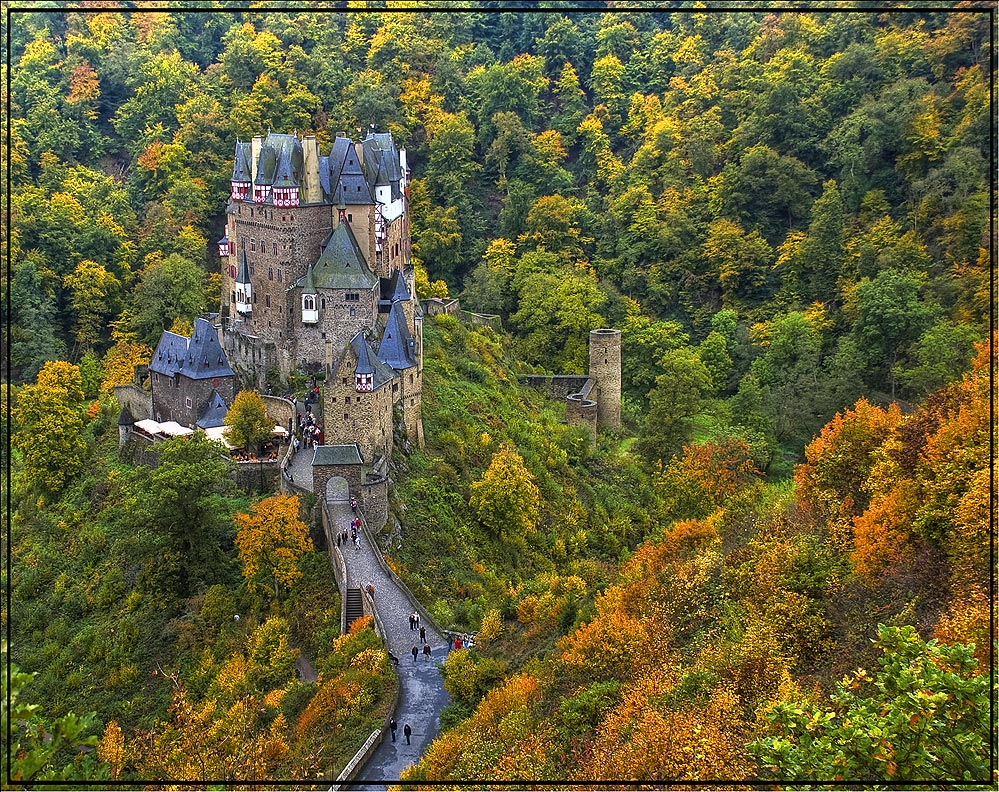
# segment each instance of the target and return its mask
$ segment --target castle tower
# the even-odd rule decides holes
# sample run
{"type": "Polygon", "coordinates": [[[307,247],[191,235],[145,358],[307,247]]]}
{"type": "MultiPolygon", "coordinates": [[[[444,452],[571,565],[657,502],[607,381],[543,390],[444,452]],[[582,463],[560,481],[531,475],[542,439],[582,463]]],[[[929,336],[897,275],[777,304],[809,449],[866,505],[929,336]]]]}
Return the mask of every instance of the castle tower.
{"type": "Polygon", "coordinates": [[[589,336],[589,376],[596,380],[595,397],[592,392],[590,398],[598,402],[598,422],[600,426],[616,430],[621,427],[621,331],[605,328],[592,330],[589,336]]]}

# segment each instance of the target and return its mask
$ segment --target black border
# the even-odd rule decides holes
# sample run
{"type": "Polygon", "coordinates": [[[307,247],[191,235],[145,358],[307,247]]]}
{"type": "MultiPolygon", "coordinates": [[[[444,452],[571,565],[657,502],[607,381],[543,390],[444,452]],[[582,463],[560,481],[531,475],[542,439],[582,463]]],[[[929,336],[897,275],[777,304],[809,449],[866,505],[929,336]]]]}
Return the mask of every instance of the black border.
{"type": "MultiPolygon", "coordinates": [[[[990,294],[989,298],[990,472],[990,627],[996,624],[996,427],[996,351],[997,315],[996,221],[997,207],[996,42],[997,2],[969,1],[941,0],[935,5],[918,5],[895,0],[864,7],[841,7],[838,0],[804,0],[786,5],[771,4],[766,0],[744,5],[745,0],[707,0],[701,8],[686,0],[678,0],[674,3],[636,0],[638,6],[603,8],[573,7],[570,0],[564,6],[526,7],[509,0],[497,7],[466,5],[450,7],[442,4],[390,9],[345,8],[342,0],[309,2],[292,0],[250,8],[241,4],[207,8],[187,7],[126,7],[113,0],[106,5],[82,7],[71,1],[63,5],[49,5],[50,0],[21,0],[6,4],[3,31],[5,42],[5,191],[3,195],[6,288],[3,333],[6,444],[3,489],[5,557],[7,580],[5,588],[6,623],[3,635],[9,646],[11,627],[11,461],[10,448],[11,416],[10,394],[11,382],[10,337],[11,305],[10,275],[12,271],[10,240],[12,180],[11,171],[11,24],[13,13],[101,13],[109,10],[124,13],[263,13],[293,11],[323,11],[333,13],[410,14],[424,12],[471,13],[646,13],[656,11],[675,13],[888,13],[896,11],[922,13],[988,13],[990,26],[989,89],[990,126],[989,229],[990,294]]],[[[896,781],[857,779],[846,781],[824,781],[809,779],[766,781],[719,779],[688,781],[666,779],[593,781],[478,780],[409,782],[405,786],[452,787],[492,786],[521,788],[586,787],[630,788],[672,786],[687,788],[728,787],[775,788],[809,786],[842,788],[874,785],[894,789],[934,788],[949,784],[961,787],[996,787],[997,745],[992,741],[990,753],[990,778],[982,781],[955,779],[896,781]]],[[[230,787],[249,786],[307,788],[329,787],[333,782],[312,783],[300,780],[158,780],[151,782],[119,781],[78,782],[35,780],[30,786],[46,785],[57,789],[139,787],[163,784],[206,788],[211,785],[230,787]]],[[[996,730],[996,641],[990,641],[990,740],[996,730]]],[[[6,708],[11,710],[11,661],[8,649],[5,666],[6,708]]],[[[349,787],[403,784],[400,780],[350,780],[349,787]]],[[[12,745],[12,727],[8,717],[4,749],[9,759],[12,745]]],[[[5,785],[13,787],[8,761],[5,785]]]]}

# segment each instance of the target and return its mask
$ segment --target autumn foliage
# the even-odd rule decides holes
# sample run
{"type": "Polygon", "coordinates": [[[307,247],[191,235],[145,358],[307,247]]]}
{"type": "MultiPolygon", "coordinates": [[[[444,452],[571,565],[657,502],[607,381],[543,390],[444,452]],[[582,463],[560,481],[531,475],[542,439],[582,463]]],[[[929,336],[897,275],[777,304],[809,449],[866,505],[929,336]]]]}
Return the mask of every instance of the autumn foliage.
{"type": "Polygon", "coordinates": [[[288,589],[302,575],[297,566],[298,559],[313,548],[308,528],[299,516],[299,502],[297,496],[277,495],[260,501],[254,508],[251,514],[238,513],[232,518],[238,530],[235,540],[243,566],[243,573],[251,589],[265,580],[269,582],[275,598],[279,596],[281,588],[288,589]]]}

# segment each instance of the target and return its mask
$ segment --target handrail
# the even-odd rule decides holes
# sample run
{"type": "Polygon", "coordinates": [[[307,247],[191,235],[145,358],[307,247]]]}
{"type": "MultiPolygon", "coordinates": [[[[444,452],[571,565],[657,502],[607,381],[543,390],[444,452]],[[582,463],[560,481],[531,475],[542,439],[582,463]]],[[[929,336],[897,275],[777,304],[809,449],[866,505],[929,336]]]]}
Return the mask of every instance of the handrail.
{"type": "Polygon", "coordinates": [[[415,597],[404,582],[399,577],[387,564],[384,559],[381,550],[375,542],[360,507],[357,514],[361,521],[361,527],[366,539],[373,549],[376,560],[383,570],[400,589],[417,612],[421,615],[421,619],[425,619],[438,634],[443,638],[444,633],[434,619],[424,607],[415,597]]]}

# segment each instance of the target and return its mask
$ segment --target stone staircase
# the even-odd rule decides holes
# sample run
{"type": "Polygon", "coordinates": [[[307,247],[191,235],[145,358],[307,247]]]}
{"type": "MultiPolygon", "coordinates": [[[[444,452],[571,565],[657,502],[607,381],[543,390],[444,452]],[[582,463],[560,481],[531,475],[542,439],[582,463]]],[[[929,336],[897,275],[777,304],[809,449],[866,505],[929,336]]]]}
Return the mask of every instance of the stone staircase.
{"type": "Polygon", "coordinates": [[[357,588],[348,588],[345,593],[346,601],[346,623],[349,627],[356,619],[360,618],[364,615],[363,610],[361,589],[357,588]]]}

